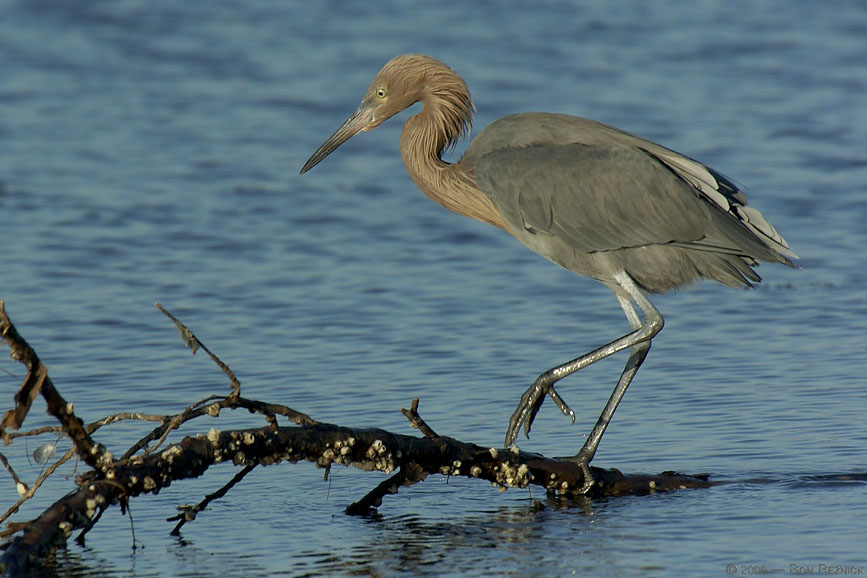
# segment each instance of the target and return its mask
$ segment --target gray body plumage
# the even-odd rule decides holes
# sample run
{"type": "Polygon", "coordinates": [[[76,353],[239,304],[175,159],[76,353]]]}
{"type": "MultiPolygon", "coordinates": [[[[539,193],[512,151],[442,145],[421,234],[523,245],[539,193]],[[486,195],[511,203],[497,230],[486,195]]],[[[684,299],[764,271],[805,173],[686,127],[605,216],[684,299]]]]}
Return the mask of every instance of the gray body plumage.
{"type": "Polygon", "coordinates": [[[752,268],[759,260],[792,264],[793,252],[759,212],[747,206],[744,194],[725,177],[696,161],[657,144],[594,121],[573,116],[542,113],[524,113],[504,117],[485,128],[474,140],[459,164],[472,171],[479,187],[500,211],[513,234],[535,252],[568,269],[599,280],[621,295],[618,284],[611,281],[616,271],[626,271],[645,291],[663,292],[703,277],[731,286],[748,286],[761,279],[752,268]]]}

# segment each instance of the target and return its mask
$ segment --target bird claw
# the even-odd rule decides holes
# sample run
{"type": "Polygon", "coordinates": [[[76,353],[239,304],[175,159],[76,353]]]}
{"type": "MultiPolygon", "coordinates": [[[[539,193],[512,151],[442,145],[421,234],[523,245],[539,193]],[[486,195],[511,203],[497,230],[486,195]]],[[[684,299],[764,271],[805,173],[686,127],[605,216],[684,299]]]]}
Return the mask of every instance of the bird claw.
{"type": "Polygon", "coordinates": [[[575,463],[581,468],[583,476],[583,483],[581,488],[577,492],[578,494],[587,495],[596,483],[589,466],[592,456],[584,454],[583,450],[574,456],[562,457],[557,457],[553,459],[575,463]]]}
{"type": "Polygon", "coordinates": [[[510,419],[505,440],[505,447],[510,447],[517,438],[518,434],[523,424],[525,436],[529,438],[531,427],[534,420],[544,401],[546,395],[550,396],[559,409],[575,423],[575,413],[554,388],[553,383],[549,384],[542,383],[537,379],[523,394],[516,409],[510,419]]]}
{"type": "Polygon", "coordinates": [[[564,415],[571,418],[572,423],[575,424],[575,413],[569,406],[560,396],[552,385],[549,390],[548,394],[564,415]]]}

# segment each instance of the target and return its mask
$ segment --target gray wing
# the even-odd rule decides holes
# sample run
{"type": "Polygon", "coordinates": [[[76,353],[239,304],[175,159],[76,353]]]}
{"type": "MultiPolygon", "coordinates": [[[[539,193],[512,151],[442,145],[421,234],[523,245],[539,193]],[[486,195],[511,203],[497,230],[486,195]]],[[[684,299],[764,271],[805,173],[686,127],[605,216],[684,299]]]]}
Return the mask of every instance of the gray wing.
{"type": "MultiPolygon", "coordinates": [[[[577,251],[589,253],[664,244],[772,261],[785,261],[769,243],[757,235],[736,211],[745,205],[743,194],[724,180],[727,189],[710,188],[709,181],[720,184],[705,166],[644,140],[661,151],[659,157],[647,150],[617,143],[540,145],[493,150],[480,155],[476,161],[475,178],[480,188],[494,203],[512,228],[536,234],[557,236],[577,251]],[[701,185],[717,197],[705,195],[701,185]],[[671,159],[661,158],[667,152],[671,159]]],[[[776,234],[757,211],[751,210],[771,232],[776,234]]]]}
{"type": "Polygon", "coordinates": [[[733,217],[753,236],[773,252],[771,260],[794,266],[792,259],[798,258],[783,238],[758,210],[748,207],[746,196],[728,179],[713,169],[680,154],[650,142],[653,146],[645,150],[662,162],[681,178],[687,182],[705,199],[709,201],[719,209],[733,217]]]}
{"type": "Polygon", "coordinates": [[[484,154],[476,164],[475,177],[481,190],[493,201],[511,227],[516,230],[522,229],[534,234],[549,234],[568,241],[570,246],[581,252],[607,251],[653,244],[698,242],[706,236],[701,223],[707,220],[707,211],[672,173],[643,153],[629,150],[579,144],[568,144],[503,149],[484,154]]]}

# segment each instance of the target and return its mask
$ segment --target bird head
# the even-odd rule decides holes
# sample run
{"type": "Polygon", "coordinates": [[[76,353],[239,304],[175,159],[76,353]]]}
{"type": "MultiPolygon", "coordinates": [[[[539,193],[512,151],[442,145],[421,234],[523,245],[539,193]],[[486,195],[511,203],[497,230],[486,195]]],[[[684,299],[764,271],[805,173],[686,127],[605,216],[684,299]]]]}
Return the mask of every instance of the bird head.
{"type": "MultiPolygon", "coordinates": [[[[437,60],[423,55],[401,55],[390,60],[379,72],[371,83],[358,108],[311,156],[300,171],[302,174],[309,170],[353,136],[361,132],[372,130],[390,118],[413,104],[422,100],[441,83],[439,76],[444,71],[457,78],[465,95],[467,114],[472,106],[464,84],[448,67],[437,60]]],[[[461,133],[469,121],[462,118],[459,121],[461,133]]]]}

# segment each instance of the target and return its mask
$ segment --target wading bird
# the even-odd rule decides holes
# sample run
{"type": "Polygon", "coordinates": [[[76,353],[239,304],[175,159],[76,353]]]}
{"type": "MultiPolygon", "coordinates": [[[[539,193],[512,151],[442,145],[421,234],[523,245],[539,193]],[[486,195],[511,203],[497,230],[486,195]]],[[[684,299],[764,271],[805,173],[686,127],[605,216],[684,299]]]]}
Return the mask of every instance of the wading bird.
{"type": "Polygon", "coordinates": [[[581,466],[585,481],[582,491],[587,493],[594,483],[589,467],[604,432],[626,390],[650,349],[652,338],[663,328],[663,318],[645,293],[660,293],[706,277],[732,287],[748,287],[762,280],[753,269],[761,260],[794,266],[795,253],[758,211],[748,206],[744,193],[716,170],[662,146],[592,120],[560,114],[528,113],[507,116],[492,123],[472,141],[461,160],[453,165],[442,160],[442,154],[469,132],[474,108],[464,80],[443,63],[425,55],[401,55],[388,62],[374,78],[357,110],[322,145],[300,170],[305,173],[355,134],[374,129],[392,116],[420,101],[424,108],[406,121],[400,139],[400,149],[408,174],[428,197],[450,210],[505,230],[538,254],[571,271],[598,280],[614,292],[632,329],[629,333],[597,349],[542,373],[522,396],[508,426],[504,444],[511,446],[523,425],[526,436],[546,396],[550,396],[563,413],[575,420],[574,413],[554,388],[554,383],[586,366],[627,348],[630,352],[626,365],[605,407],[580,451],[570,459],[581,466]]]}

